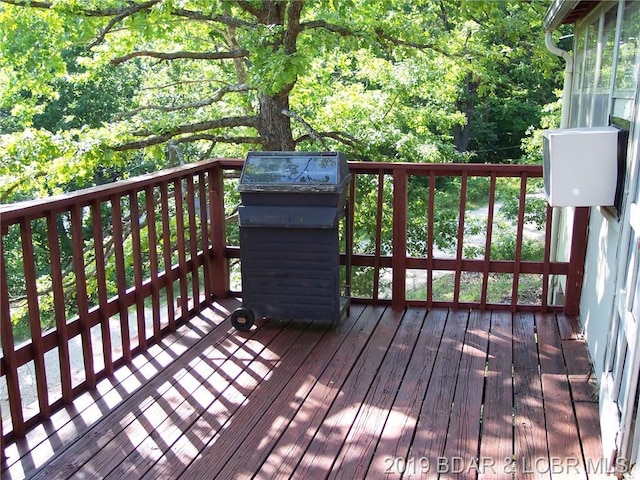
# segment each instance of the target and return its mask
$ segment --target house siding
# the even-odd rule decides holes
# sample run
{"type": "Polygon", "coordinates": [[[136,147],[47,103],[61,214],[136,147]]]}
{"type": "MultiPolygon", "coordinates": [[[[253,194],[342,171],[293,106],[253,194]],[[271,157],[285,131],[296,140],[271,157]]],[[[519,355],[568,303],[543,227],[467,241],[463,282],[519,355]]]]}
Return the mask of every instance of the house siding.
{"type": "MultiPolygon", "coordinates": [[[[574,76],[571,94],[564,100],[570,102],[570,117],[568,127],[596,127],[608,125],[612,116],[634,122],[638,65],[637,21],[640,16],[640,5],[636,2],[603,2],[588,15],[576,23],[573,48],[574,76]]],[[[637,197],[636,192],[630,192],[623,201],[622,212],[616,212],[606,208],[595,207],[591,208],[582,295],[580,305],[580,317],[597,380],[601,380],[607,368],[605,364],[606,348],[616,310],[618,285],[625,272],[627,263],[625,247],[621,251],[625,204],[637,197]],[[622,219],[618,219],[618,213],[622,213],[622,219]]],[[[564,246],[569,243],[570,232],[558,228],[558,259],[565,259],[564,246]]],[[[633,172],[632,163],[636,161],[637,155],[629,153],[627,171],[633,172]]],[[[572,209],[568,208],[559,215],[566,218],[570,216],[572,209]]],[[[633,183],[628,177],[624,182],[627,186],[633,183]]]]}

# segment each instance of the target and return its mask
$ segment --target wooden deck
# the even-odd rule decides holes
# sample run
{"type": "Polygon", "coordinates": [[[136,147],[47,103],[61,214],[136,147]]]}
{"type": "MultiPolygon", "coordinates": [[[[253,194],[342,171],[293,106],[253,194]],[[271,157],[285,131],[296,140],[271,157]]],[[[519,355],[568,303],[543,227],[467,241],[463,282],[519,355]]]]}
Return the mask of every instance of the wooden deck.
{"type": "Polygon", "coordinates": [[[352,306],[351,315],[335,328],[298,322],[269,321],[247,333],[236,332],[225,318],[239,302],[230,300],[206,310],[181,329],[135,360],[135,368],[124,368],[29,433],[26,439],[6,447],[7,461],[1,478],[180,478],[211,479],[240,478],[335,478],[362,479],[402,478],[600,478],[606,467],[601,459],[597,401],[593,393],[585,345],[564,316],[520,313],[411,309],[399,312],[380,306],[352,306]]]}

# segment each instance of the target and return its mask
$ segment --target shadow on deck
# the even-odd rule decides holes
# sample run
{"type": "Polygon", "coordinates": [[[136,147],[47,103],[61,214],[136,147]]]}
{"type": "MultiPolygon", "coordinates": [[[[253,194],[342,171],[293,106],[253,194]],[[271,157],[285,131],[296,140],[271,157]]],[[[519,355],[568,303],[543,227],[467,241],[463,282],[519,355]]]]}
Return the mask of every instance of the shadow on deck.
{"type": "Polygon", "coordinates": [[[7,460],[3,478],[213,478],[453,478],[549,478],[550,470],[564,478],[597,478],[607,469],[601,457],[597,402],[589,379],[590,369],[585,344],[574,332],[571,321],[563,315],[413,308],[397,311],[380,306],[352,306],[350,316],[337,326],[267,320],[247,333],[236,332],[225,318],[239,303],[230,299],[205,310],[176,332],[100,383],[6,449],[7,460]]]}

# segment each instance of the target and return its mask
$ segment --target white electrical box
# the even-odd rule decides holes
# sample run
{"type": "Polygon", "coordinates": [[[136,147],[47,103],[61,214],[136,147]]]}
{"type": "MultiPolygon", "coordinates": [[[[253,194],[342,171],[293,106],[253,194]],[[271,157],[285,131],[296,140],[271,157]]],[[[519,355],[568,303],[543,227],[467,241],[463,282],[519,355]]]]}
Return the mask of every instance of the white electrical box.
{"type": "Polygon", "coordinates": [[[614,206],[618,171],[618,136],[620,131],[614,127],[590,127],[543,131],[543,171],[545,192],[550,206],[614,206]]]}

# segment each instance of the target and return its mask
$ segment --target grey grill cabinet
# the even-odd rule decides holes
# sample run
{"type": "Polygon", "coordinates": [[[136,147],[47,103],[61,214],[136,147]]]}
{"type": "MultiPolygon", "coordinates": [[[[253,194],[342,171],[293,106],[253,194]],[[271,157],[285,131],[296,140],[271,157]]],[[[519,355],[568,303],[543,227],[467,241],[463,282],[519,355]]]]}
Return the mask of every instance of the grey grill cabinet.
{"type": "Polygon", "coordinates": [[[282,320],[292,319],[325,322],[338,322],[349,309],[349,287],[351,271],[351,254],[347,200],[347,192],[351,176],[344,155],[336,152],[250,152],[246,158],[238,188],[241,198],[239,216],[243,305],[231,315],[232,324],[239,330],[250,330],[257,315],[282,320]],[[340,240],[339,229],[342,222],[344,229],[346,259],[344,296],[341,295],[340,264],[340,240]]]}

